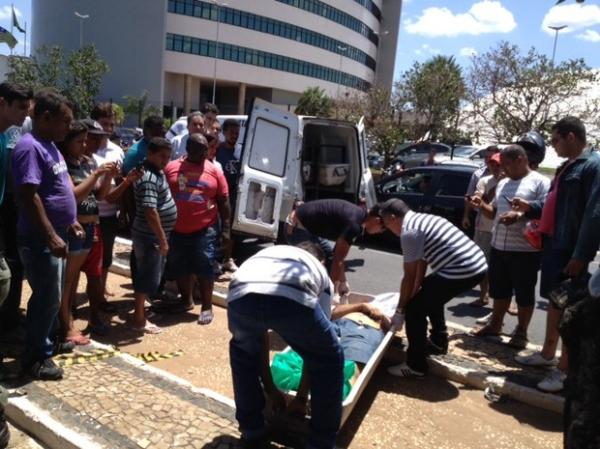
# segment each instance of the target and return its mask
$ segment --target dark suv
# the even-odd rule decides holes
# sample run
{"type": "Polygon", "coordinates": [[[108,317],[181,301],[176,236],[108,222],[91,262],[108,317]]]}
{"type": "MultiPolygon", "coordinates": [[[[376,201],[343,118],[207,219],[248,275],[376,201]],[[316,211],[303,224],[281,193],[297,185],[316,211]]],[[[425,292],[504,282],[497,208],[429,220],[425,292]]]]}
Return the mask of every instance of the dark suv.
{"type": "Polygon", "coordinates": [[[392,198],[398,198],[404,201],[413,211],[428,213],[443,216],[456,225],[460,227],[464,209],[464,197],[472,174],[478,167],[441,165],[435,166],[419,167],[405,170],[400,173],[387,177],[378,182],[376,186],[377,198],[379,202],[392,198]]]}

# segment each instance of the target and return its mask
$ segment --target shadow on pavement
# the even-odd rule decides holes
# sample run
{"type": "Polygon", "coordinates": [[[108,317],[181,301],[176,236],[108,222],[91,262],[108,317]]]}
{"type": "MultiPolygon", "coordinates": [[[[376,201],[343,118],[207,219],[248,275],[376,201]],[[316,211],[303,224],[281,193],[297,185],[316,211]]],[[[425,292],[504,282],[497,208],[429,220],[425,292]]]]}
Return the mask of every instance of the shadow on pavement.
{"type": "Polygon", "coordinates": [[[531,407],[521,403],[509,399],[498,403],[490,403],[489,407],[498,412],[504,414],[514,417],[519,423],[528,425],[542,431],[555,432],[563,432],[562,417],[557,414],[537,408],[531,407]]]}
{"type": "Polygon", "coordinates": [[[459,389],[447,380],[432,376],[421,379],[401,379],[387,374],[386,369],[391,364],[384,361],[377,370],[366,389],[361,396],[351,415],[338,435],[337,443],[338,447],[348,447],[351,443],[366,416],[369,412],[378,393],[382,391],[434,403],[450,401],[459,396],[459,389]]]}

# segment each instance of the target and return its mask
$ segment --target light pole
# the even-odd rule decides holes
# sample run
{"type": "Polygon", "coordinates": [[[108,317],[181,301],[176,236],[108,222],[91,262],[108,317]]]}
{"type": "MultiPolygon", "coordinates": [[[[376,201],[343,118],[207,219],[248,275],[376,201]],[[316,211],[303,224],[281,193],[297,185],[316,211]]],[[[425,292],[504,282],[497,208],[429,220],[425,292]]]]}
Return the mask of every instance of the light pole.
{"type": "Polygon", "coordinates": [[[215,104],[216,92],[217,65],[218,54],[219,48],[219,36],[220,14],[220,7],[227,6],[227,3],[221,2],[217,0],[208,0],[216,6],[217,17],[216,36],[216,48],[213,67],[213,80],[212,99],[212,103],[215,104]]]}
{"type": "Polygon", "coordinates": [[[80,43],[80,50],[83,46],[83,26],[84,20],[88,19],[91,16],[88,14],[81,14],[75,10],[74,15],[80,19],[80,40],[79,45],[80,43]]]}
{"type": "Polygon", "coordinates": [[[568,27],[566,26],[568,25],[564,25],[560,26],[549,26],[549,28],[555,31],[555,34],[553,48],[552,58],[551,61],[553,67],[554,65],[556,52],[558,35],[560,31],[568,27]]]}

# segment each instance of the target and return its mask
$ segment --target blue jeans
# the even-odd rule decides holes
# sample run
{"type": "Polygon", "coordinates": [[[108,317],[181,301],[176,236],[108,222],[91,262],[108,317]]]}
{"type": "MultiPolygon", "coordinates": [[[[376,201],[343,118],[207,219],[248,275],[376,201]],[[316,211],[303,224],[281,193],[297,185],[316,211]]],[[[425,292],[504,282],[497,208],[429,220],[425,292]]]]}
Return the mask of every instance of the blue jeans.
{"type": "Polygon", "coordinates": [[[159,253],[159,242],[156,237],[132,231],[132,241],[135,254],[136,268],[136,275],[133,279],[134,292],[149,295],[154,295],[158,292],[167,259],[159,253]]]}
{"type": "MultiPolygon", "coordinates": [[[[26,341],[21,363],[23,367],[27,368],[37,362],[52,357],[53,353],[53,340],[57,327],[57,315],[60,305],[64,284],[64,276],[66,259],[56,257],[52,255],[47,245],[47,240],[40,234],[19,235],[19,254],[24,267],[25,275],[30,285],[32,293],[27,306],[26,325],[26,341]]],[[[66,230],[56,233],[66,242],[66,230]]]]}
{"type": "Polygon", "coordinates": [[[249,294],[228,304],[228,322],[232,338],[230,342],[230,358],[236,407],[236,415],[242,435],[246,440],[260,437],[265,431],[263,412],[265,401],[260,381],[261,363],[261,346],[264,333],[270,329],[278,333],[303,359],[310,376],[310,383],[312,414],[310,425],[310,433],[307,447],[313,449],[333,449],[341,418],[344,356],[333,326],[318,305],[314,310],[284,297],[255,294],[249,294]]]}

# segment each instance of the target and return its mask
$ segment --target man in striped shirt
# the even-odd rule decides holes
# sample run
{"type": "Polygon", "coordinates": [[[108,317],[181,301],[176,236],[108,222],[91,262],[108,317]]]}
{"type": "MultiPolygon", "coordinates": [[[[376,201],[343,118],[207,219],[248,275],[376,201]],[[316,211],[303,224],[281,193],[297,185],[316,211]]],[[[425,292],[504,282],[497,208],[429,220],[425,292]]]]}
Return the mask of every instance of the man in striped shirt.
{"type": "Polygon", "coordinates": [[[157,292],[169,249],[169,235],[175,224],[177,217],[177,210],[163,170],[170,160],[171,152],[171,144],[164,138],[155,137],[150,140],[147,151],[147,155],[143,163],[144,174],[134,185],[136,213],[132,228],[132,238],[137,267],[137,275],[133,280],[134,286],[135,308],[133,323],[134,329],[147,333],[159,333],[162,329],[145,319],[144,303],[148,296],[157,292]]]}
{"type": "Polygon", "coordinates": [[[400,377],[423,376],[429,368],[426,359],[428,352],[446,353],[448,345],[448,337],[444,314],[444,305],[456,296],[469,290],[481,282],[487,271],[487,263],[483,251],[459,229],[443,217],[413,212],[404,202],[398,199],[391,199],[378,206],[385,227],[400,238],[404,259],[404,273],[400,290],[400,299],[392,323],[398,327],[406,320],[406,331],[408,342],[407,359],[405,363],[388,368],[389,373],[400,377]],[[432,326],[429,342],[427,338],[427,317],[432,326]],[[428,265],[432,271],[425,277],[428,265]]]}

